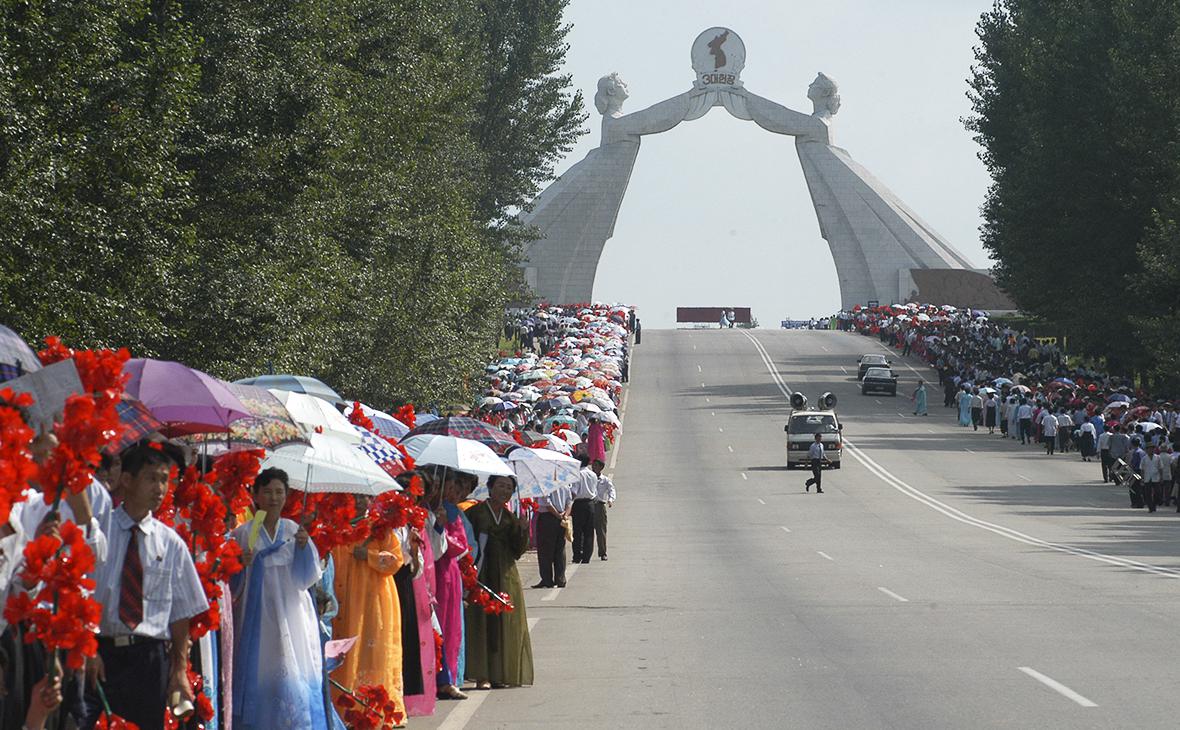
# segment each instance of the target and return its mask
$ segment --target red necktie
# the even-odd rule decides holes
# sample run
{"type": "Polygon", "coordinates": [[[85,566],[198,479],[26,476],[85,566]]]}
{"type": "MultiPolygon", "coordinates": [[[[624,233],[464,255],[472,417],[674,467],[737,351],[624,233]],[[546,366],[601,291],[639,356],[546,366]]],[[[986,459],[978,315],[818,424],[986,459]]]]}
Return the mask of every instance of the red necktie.
{"type": "Polygon", "coordinates": [[[119,606],[119,619],[133,631],[143,620],[143,570],[137,542],[138,526],[132,526],[126,552],[121,578],[121,586],[119,606]]]}

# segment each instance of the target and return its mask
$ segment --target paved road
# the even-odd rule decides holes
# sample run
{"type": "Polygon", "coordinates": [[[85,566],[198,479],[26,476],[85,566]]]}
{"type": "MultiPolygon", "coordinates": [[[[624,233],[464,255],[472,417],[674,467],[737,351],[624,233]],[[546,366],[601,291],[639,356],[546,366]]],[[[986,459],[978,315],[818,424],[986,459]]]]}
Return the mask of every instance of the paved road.
{"type": "MultiPolygon", "coordinates": [[[[558,727],[1023,728],[1176,727],[1178,712],[1171,697],[1178,670],[1175,623],[1180,613],[1180,515],[1129,510],[1117,490],[1101,484],[1097,464],[1083,464],[1073,455],[1051,457],[959,426],[932,396],[930,418],[914,418],[907,398],[859,396],[854,367],[857,354],[882,349],[876,340],[839,332],[647,331],[636,353],[615,477],[621,497],[611,514],[611,561],[581,566],[564,591],[527,591],[538,679],[534,688],[477,693],[467,702],[443,704],[437,717],[413,722],[416,727],[558,727]],[[816,396],[827,389],[836,392],[849,446],[842,470],[826,473],[824,495],[803,493],[804,472],[783,469],[786,389],[816,396]]],[[[914,370],[899,364],[904,389],[928,370],[909,360],[914,370]]]]}

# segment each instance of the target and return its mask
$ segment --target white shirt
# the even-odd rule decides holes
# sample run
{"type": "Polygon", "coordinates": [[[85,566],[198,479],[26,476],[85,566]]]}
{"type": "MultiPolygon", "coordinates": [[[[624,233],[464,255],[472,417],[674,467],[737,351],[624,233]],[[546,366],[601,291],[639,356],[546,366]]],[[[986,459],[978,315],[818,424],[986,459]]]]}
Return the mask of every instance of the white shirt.
{"type": "MultiPolygon", "coordinates": [[[[108,556],[108,541],[106,535],[110,523],[112,502],[108,492],[97,479],[92,479],[85,491],[90,502],[92,517],[90,525],[78,525],[84,529],[86,542],[95,553],[96,563],[101,564],[108,556]]],[[[52,504],[47,504],[42,493],[32,489],[26,490],[28,494],[27,503],[21,518],[24,531],[31,538],[36,532],[37,528],[52,509],[52,504]]],[[[74,513],[63,497],[57,509],[63,521],[76,521],[74,513]]]]}
{"type": "Polygon", "coordinates": [[[1026,403],[1019,406],[1016,412],[1017,418],[1019,420],[1031,419],[1032,415],[1032,406],[1026,403]]]}
{"type": "Polygon", "coordinates": [[[539,502],[541,506],[550,506],[557,512],[563,514],[568,510],[573,498],[571,488],[563,485],[548,495],[541,498],[539,502]]]}
{"type": "Polygon", "coordinates": [[[596,488],[596,501],[609,504],[616,500],[616,493],[612,480],[605,476],[599,476],[596,488]]]}
{"type": "Polygon", "coordinates": [[[1141,467],[1144,481],[1149,483],[1162,481],[1162,460],[1159,453],[1145,455],[1141,461],[1141,467]]]}
{"type": "Polygon", "coordinates": [[[1059,428],[1071,429],[1074,424],[1072,417],[1065,413],[1061,413],[1056,416],[1059,428]]]}
{"type": "MultiPolygon", "coordinates": [[[[20,502],[13,504],[10,512],[8,524],[14,530],[13,534],[0,539],[0,605],[6,605],[10,587],[14,580],[14,574],[23,561],[22,556],[26,541],[26,535],[24,531],[21,516],[25,503],[20,502]]],[[[0,633],[7,629],[8,624],[0,610],[0,633]]]]}
{"type": "Polygon", "coordinates": [[[1058,426],[1058,422],[1054,414],[1053,414],[1047,410],[1041,414],[1040,422],[1042,427],[1042,433],[1046,436],[1054,436],[1057,434],[1058,426]]]}
{"type": "Polygon", "coordinates": [[[109,637],[132,634],[163,640],[170,639],[170,624],[198,615],[209,608],[195,565],[186,545],[174,530],[149,515],[138,523],[137,544],[143,570],[143,619],[133,632],[119,619],[119,601],[123,566],[132,528],[136,524],[121,506],[113,512],[111,518],[112,534],[108,536],[108,560],[99,565],[95,578],[97,585],[94,596],[103,607],[99,634],[109,637]]]}
{"type": "MultiPolygon", "coordinates": [[[[1098,436],[1097,446],[1100,451],[1109,449],[1109,444],[1112,433],[1111,431],[1105,431],[1098,436]]],[[[1089,424],[1093,430],[1093,424],[1089,424]]]]}
{"type": "Polygon", "coordinates": [[[824,448],[822,442],[813,442],[809,448],[808,455],[809,459],[823,459],[824,455],[824,448]]]}
{"type": "Polygon", "coordinates": [[[572,495],[574,500],[583,499],[595,499],[597,492],[598,477],[588,465],[580,471],[578,479],[571,485],[572,495]]]}

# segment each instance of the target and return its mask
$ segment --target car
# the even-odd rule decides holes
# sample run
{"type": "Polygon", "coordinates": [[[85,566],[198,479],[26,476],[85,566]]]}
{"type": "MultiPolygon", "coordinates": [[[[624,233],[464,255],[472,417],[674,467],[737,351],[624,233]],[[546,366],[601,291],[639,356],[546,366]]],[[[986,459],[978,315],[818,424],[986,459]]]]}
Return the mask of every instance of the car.
{"type": "Polygon", "coordinates": [[[876,353],[867,353],[858,358],[858,380],[862,380],[865,376],[867,370],[872,367],[887,368],[891,366],[891,361],[884,355],[876,353]]]}
{"type": "Polygon", "coordinates": [[[893,396],[897,396],[897,384],[898,376],[889,367],[869,367],[861,381],[861,395],[867,395],[870,391],[883,392],[893,396]]]}
{"type": "Polygon", "coordinates": [[[842,451],[842,432],[843,428],[834,410],[793,410],[784,429],[787,441],[787,469],[793,469],[799,466],[810,467],[808,452],[816,433],[821,433],[826,457],[830,468],[839,470],[842,451]]]}

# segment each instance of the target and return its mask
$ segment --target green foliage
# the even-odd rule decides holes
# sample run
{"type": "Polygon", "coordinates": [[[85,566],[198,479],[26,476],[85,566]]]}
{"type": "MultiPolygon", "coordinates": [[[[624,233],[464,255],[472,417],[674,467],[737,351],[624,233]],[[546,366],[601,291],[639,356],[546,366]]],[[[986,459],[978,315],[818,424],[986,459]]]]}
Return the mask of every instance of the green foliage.
{"type": "Polygon", "coordinates": [[[970,94],[975,113],[967,123],[984,149],[981,155],[994,180],[984,205],[983,243],[997,259],[996,278],[1025,312],[1061,324],[1084,353],[1104,356],[1114,368],[1149,369],[1158,354],[1149,341],[1159,336],[1162,319],[1147,327],[1141,314],[1165,298],[1144,301],[1149,279],[1164,280],[1147,258],[1161,255],[1168,244],[1176,255],[1175,237],[1168,243],[1180,175],[1180,81],[1175,73],[1180,51],[1180,1],[1165,0],[1062,0],[1053,4],[1028,0],[1000,0],[981,20],[970,94]]]}
{"type": "Polygon", "coordinates": [[[494,350],[503,304],[519,292],[516,244],[525,233],[509,223],[573,142],[586,115],[568,77],[556,75],[565,53],[564,1],[298,0],[277,3],[254,0],[74,0],[55,2],[0,2],[0,302],[6,322],[31,339],[55,333],[78,345],[129,345],[135,354],[176,359],[232,380],[270,370],[313,375],[373,404],[465,400],[472,387],[471,377],[494,350]]]}

